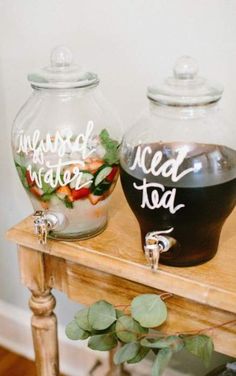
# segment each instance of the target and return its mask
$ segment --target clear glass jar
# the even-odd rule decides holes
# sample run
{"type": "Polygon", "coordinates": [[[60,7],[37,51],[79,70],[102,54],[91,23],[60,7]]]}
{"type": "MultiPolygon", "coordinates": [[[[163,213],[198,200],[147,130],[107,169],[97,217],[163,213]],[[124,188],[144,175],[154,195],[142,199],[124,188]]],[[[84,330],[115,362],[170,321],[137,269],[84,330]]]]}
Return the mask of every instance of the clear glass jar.
{"type": "Polygon", "coordinates": [[[222,87],[197,75],[197,63],[189,57],[184,56],[178,60],[174,68],[174,76],[166,79],[162,84],[148,88],[149,107],[129,131],[125,133],[121,149],[121,181],[126,198],[140,225],[142,244],[148,256],[153,257],[153,251],[157,245],[161,263],[177,266],[187,266],[199,264],[211,259],[216,253],[222,226],[236,204],[236,139],[234,131],[226,121],[218,105],[223,92],[222,87]]]}
{"type": "Polygon", "coordinates": [[[41,242],[45,242],[48,231],[51,237],[69,240],[86,238],[100,233],[107,224],[109,199],[114,188],[119,174],[118,146],[121,138],[121,129],[119,121],[110,106],[103,97],[98,87],[99,80],[96,74],[83,71],[76,65],[72,63],[71,51],[64,47],[59,47],[52,51],[50,66],[28,76],[30,82],[33,89],[33,93],[16,117],[12,132],[12,147],[15,164],[22,183],[32,202],[34,208],[37,212],[35,218],[36,230],[40,237],[41,242]]]}

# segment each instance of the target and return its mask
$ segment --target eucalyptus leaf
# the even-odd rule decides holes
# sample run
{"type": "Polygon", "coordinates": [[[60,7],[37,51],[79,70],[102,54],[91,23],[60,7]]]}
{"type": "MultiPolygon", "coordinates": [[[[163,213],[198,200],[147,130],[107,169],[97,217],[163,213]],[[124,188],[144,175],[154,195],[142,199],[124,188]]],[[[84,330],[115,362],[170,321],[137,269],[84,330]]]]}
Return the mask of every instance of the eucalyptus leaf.
{"type": "Polygon", "coordinates": [[[112,349],[117,346],[118,341],[115,334],[113,333],[107,333],[105,334],[95,335],[90,338],[88,342],[88,347],[94,350],[103,351],[108,351],[112,349]]]}
{"type": "Polygon", "coordinates": [[[114,310],[116,311],[116,315],[117,319],[123,316],[125,316],[125,315],[124,311],[118,309],[114,310]]]}
{"type": "Polygon", "coordinates": [[[142,335],[148,333],[148,329],[144,328],[142,328],[140,324],[131,317],[126,315],[119,318],[116,323],[116,333],[118,338],[122,341],[126,343],[137,341],[140,337],[142,335]]]}
{"type": "Polygon", "coordinates": [[[140,323],[143,327],[150,328],[158,326],[165,322],[167,318],[167,309],[165,304],[158,295],[152,294],[145,294],[134,298],[132,302],[131,307],[132,317],[140,323]]]}
{"type": "Polygon", "coordinates": [[[93,329],[98,330],[102,330],[107,328],[111,325],[116,321],[116,312],[114,307],[109,303],[105,301],[101,300],[92,305],[89,309],[88,316],[89,323],[93,329]]]}
{"type": "Polygon", "coordinates": [[[90,334],[89,332],[85,331],[79,327],[76,321],[74,320],[73,320],[66,326],[66,330],[65,331],[68,338],[72,340],[83,340],[88,338],[90,334]]]}
{"type": "Polygon", "coordinates": [[[185,347],[189,352],[202,359],[206,367],[208,367],[210,363],[212,354],[214,349],[214,345],[212,339],[209,337],[205,335],[195,335],[193,336],[182,336],[184,343],[185,347]]]}
{"type": "Polygon", "coordinates": [[[103,330],[98,330],[92,329],[91,334],[91,335],[100,334],[112,333],[116,334],[116,323],[115,321],[112,325],[107,328],[103,330]]]}
{"type": "Polygon", "coordinates": [[[150,350],[150,349],[140,346],[139,350],[136,356],[133,358],[127,361],[127,363],[132,364],[137,363],[141,361],[146,357],[150,350]]]}
{"type": "Polygon", "coordinates": [[[117,365],[123,363],[132,359],[137,356],[137,355],[139,351],[140,347],[139,343],[135,342],[131,343],[126,344],[119,349],[116,353],[114,357],[114,363],[117,365]]]}
{"type": "Polygon", "coordinates": [[[75,316],[75,319],[80,328],[84,329],[83,330],[91,332],[92,331],[92,327],[89,322],[88,318],[88,314],[89,310],[88,308],[84,308],[77,312],[75,316]]]}
{"type": "Polygon", "coordinates": [[[151,376],[160,376],[162,375],[170,360],[173,354],[171,350],[168,348],[162,348],[158,353],[154,361],[152,369],[151,376]]]}
{"type": "Polygon", "coordinates": [[[146,339],[146,338],[141,340],[140,344],[145,347],[155,349],[170,348],[173,352],[177,352],[182,350],[184,346],[184,341],[178,336],[168,336],[163,338],[157,339],[146,339]]]}

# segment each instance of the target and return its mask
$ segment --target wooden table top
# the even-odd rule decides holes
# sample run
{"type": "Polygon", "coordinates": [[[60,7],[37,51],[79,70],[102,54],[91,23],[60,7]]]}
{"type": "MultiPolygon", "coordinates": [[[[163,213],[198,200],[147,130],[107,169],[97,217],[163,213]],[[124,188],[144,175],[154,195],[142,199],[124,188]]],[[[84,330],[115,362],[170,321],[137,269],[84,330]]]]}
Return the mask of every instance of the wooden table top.
{"type": "Polygon", "coordinates": [[[110,213],[110,220],[107,228],[102,234],[88,240],[72,242],[49,240],[46,247],[39,244],[33,232],[32,217],[27,218],[12,228],[7,233],[7,238],[15,243],[59,257],[82,265],[127,279],[145,285],[169,292],[204,304],[231,312],[236,313],[236,220],[236,211],[229,217],[222,231],[219,249],[216,256],[211,261],[199,266],[179,268],[161,265],[156,273],[152,272],[146,262],[141,246],[139,230],[137,222],[126,202],[120,187],[114,191],[110,213]]]}

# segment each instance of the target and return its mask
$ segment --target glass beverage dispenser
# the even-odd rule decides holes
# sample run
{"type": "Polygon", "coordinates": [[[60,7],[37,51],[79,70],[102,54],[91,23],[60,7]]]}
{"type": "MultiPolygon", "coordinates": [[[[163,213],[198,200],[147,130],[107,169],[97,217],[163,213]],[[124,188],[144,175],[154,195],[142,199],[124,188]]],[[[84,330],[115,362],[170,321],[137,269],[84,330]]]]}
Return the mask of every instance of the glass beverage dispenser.
{"type": "Polygon", "coordinates": [[[126,198],[140,225],[142,244],[153,269],[157,268],[159,257],[162,263],[175,266],[189,266],[199,264],[211,259],[216,253],[222,226],[236,204],[236,139],[233,128],[229,128],[218,106],[223,90],[220,85],[209,82],[197,74],[198,69],[195,61],[189,57],[182,57],[175,64],[173,77],[167,78],[161,85],[148,87],[149,108],[129,131],[125,135],[121,149],[121,181],[126,198]]]}
{"type": "Polygon", "coordinates": [[[48,232],[53,238],[69,240],[86,238],[100,233],[106,227],[109,198],[114,188],[119,174],[118,163],[118,147],[120,140],[120,123],[98,89],[99,80],[96,74],[83,71],[76,65],[72,63],[71,51],[64,47],[59,47],[52,51],[50,66],[28,76],[29,82],[34,90],[30,98],[22,108],[16,118],[12,132],[12,146],[15,164],[21,181],[31,200],[35,211],[35,227],[41,243],[46,243],[48,232]]]}

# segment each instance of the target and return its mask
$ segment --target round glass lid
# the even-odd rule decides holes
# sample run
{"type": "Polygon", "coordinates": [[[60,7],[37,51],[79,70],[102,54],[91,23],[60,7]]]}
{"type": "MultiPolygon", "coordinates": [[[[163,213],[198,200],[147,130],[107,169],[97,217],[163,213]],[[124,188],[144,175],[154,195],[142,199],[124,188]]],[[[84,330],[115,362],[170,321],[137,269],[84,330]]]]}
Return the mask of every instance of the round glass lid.
{"type": "Polygon", "coordinates": [[[28,79],[33,87],[48,88],[72,88],[87,87],[93,85],[97,85],[99,82],[99,78],[95,73],[82,70],[81,67],[73,63],[73,57],[71,52],[68,48],[63,46],[59,46],[52,50],[51,57],[51,65],[44,68],[38,71],[29,74],[28,79]]]}
{"type": "Polygon", "coordinates": [[[173,76],[166,79],[162,83],[148,87],[147,94],[148,98],[161,104],[176,106],[189,106],[206,104],[218,101],[221,97],[223,93],[223,86],[217,83],[208,81],[207,79],[198,75],[198,64],[194,59],[188,56],[182,56],[177,61],[173,70],[173,76]]]}

